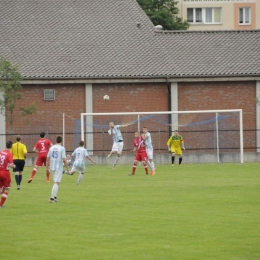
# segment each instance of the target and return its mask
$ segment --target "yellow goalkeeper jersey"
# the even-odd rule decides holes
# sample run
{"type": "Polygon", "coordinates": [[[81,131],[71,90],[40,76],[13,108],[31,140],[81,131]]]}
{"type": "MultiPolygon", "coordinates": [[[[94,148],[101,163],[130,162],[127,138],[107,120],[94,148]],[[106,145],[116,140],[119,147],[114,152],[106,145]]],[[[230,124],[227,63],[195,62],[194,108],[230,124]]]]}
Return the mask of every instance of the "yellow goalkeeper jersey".
{"type": "Polygon", "coordinates": [[[167,144],[169,147],[180,148],[181,145],[184,145],[184,140],[181,135],[176,136],[174,135],[172,136],[168,139],[167,144]]]}

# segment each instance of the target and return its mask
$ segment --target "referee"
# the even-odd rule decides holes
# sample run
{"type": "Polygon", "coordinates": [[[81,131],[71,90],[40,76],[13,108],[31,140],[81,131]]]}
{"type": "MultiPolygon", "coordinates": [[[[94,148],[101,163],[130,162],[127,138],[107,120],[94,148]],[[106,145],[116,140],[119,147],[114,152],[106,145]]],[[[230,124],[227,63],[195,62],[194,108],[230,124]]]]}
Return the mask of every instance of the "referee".
{"type": "Polygon", "coordinates": [[[11,153],[13,154],[13,161],[15,165],[15,167],[13,170],[13,171],[15,174],[15,178],[17,185],[17,190],[20,190],[20,187],[22,179],[22,173],[24,168],[27,151],[27,149],[25,145],[21,142],[21,136],[19,135],[15,137],[17,142],[12,145],[11,153]]]}

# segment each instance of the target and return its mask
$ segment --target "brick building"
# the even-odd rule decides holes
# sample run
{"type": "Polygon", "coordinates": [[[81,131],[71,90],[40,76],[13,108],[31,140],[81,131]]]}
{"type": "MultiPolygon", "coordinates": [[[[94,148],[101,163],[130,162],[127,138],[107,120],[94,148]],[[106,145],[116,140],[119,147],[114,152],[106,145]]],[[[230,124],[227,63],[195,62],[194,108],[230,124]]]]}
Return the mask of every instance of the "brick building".
{"type": "MultiPolygon", "coordinates": [[[[29,117],[30,125],[26,126],[23,119],[16,118],[15,131],[20,134],[29,135],[31,140],[27,145],[30,151],[41,130],[55,134],[63,132],[63,113],[70,116],[66,120],[66,148],[71,151],[74,147],[75,119],[80,119],[80,113],[168,111],[212,110],[219,109],[243,109],[244,147],[246,152],[256,153],[260,148],[260,112],[254,101],[260,94],[260,30],[234,31],[165,31],[155,28],[135,0],[107,0],[101,1],[81,0],[77,1],[65,0],[40,1],[30,0],[9,1],[0,0],[1,5],[0,14],[0,53],[13,63],[19,64],[23,77],[23,97],[21,104],[36,102],[37,114],[29,117]],[[102,98],[107,93],[110,97],[110,102],[104,102],[102,98]]],[[[155,153],[166,152],[166,141],[172,129],[164,125],[163,134],[157,137],[158,128],[155,123],[149,122],[149,128],[154,133],[155,153]]],[[[105,138],[100,142],[100,135],[93,135],[93,143],[89,149],[102,156],[111,146],[111,140],[105,138]]],[[[202,148],[198,144],[202,138],[193,138],[193,133],[185,131],[185,127],[178,127],[184,131],[188,149],[186,153],[193,153],[202,148]]],[[[3,117],[0,131],[9,131],[3,117]]],[[[106,116],[103,121],[105,125],[116,117],[106,116]]],[[[127,142],[130,148],[132,140],[127,135],[127,142]]],[[[128,128],[129,132],[136,131],[134,127],[128,128]]],[[[207,137],[208,143],[212,137],[207,137]]]]}

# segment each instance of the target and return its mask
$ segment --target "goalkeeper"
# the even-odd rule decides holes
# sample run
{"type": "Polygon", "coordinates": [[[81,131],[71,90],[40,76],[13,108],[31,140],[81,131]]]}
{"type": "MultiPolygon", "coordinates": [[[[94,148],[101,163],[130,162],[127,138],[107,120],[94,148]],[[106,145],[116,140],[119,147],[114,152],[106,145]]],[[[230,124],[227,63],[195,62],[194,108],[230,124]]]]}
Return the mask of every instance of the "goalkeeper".
{"type": "Polygon", "coordinates": [[[172,166],[174,166],[175,156],[176,155],[180,156],[179,157],[179,165],[181,165],[182,161],[182,150],[185,150],[183,137],[179,134],[178,130],[175,130],[173,135],[168,139],[167,143],[169,151],[172,153],[172,166]]]}

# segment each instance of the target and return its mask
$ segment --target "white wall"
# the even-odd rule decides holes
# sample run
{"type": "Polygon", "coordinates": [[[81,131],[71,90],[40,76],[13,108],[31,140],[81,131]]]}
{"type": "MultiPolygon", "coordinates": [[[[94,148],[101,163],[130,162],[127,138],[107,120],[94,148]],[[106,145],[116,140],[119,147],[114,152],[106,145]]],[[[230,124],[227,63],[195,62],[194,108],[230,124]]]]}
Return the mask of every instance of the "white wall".
{"type": "MultiPolygon", "coordinates": [[[[178,84],[177,82],[173,82],[172,84],[171,82],[171,110],[174,111],[178,111],[178,84]]],[[[178,129],[178,114],[173,114],[172,117],[172,130],[178,129]]]]}
{"type": "MultiPolygon", "coordinates": [[[[259,130],[256,132],[257,136],[257,147],[259,147],[260,147],[260,104],[259,104],[256,109],[256,128],[259,130]]],[[[257,81],[256,84],[256,99],[257,97],[260,101],[260,81],[257,81]]],[[[260,148],[258,148],[257,151],[258,152],[260,152],[260,148]]]]}
{"type": "MultiPolygon", "coordinates": [[[[92,113],[93,111],[93,107],[92,88],[92,84],[85,84],[85,101],[86,113],[92,113]]],[[[93,150],[93,134],[86,134],[85,139],[85,148],[87,148],[87,150],[93,150]]],[[[93,126],[92,128],[93,122],[93,117],[87,116],[84,121],[85,122],[89,125],[87,125],[85,126],[86,132],[93,132],[93,126]],[[92,126],[89,126],[90,125],[92,126]]],[[[94,153],[88,151],[90,155],[94,153]]]]}

